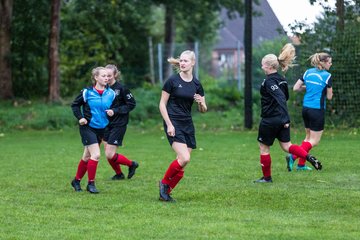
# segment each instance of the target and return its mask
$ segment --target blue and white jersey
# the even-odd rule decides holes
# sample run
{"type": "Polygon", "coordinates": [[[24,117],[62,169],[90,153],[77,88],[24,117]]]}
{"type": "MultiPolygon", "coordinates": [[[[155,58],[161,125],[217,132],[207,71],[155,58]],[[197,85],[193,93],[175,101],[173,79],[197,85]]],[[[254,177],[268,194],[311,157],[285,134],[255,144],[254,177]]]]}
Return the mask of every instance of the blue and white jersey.
{"type": "Polygon", "coordinates": [[[99,94],[94,87],[90,87],[82,90],[80,94],[76,97],[71,106],[73,111],[74,115],[78,120],[84,117],[89,121],[88,125],[93,128],[98,129],[103,129],[109,124],[109,120],[107,114],[105,110],[110,109],[112,103],[116,95],[114,91],[111,88],[107,87],[102,94],[99,94]]]}
{"type": "Polygon", "coordinates": [[[303,107],[311,108],[316,109],[326,109],[326,98],[327,88],[332,88],[332,83],[331,74],[325,70],[320,70],[316,68],[312,68],[307,70],[304,74],[301,79],[304,83],[306,87],[306,92],[303,101],[303,107]]]}

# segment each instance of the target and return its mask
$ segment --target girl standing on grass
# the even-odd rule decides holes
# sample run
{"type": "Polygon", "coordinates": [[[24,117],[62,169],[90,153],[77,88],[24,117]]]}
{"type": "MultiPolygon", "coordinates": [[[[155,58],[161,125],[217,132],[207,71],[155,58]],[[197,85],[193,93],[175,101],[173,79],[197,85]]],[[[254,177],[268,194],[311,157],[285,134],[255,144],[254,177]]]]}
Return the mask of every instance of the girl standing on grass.
{"type": "MultiPolygon", "coordinates": [[[[327,53],[316,53],[309,57],[311,64],[315,68],[308,69],[300,79],[296,83],[293,88],[294,91],[300,92],[305,90],[305,93],[303,103],[302,115],[304,123],[306,136],[301,145],[304,150],[308,152],[319,143],[324,129],[325,121],[326,98],[331,101],[333,94],[331,74],[328,71],[332,64],[332,57],[327,53]]],[[[293,170],[294,161],[298,158],[296,155],[289,154],[286,158],[288,172],[293,170]]],[[[313,169],[305,165],[306,161],[304,158],[299,158],[299,161],[296,170],[308,171],[313,169]]]]}
{"type": "Polygon", "coordinates": [[[95,179],[98,162],[100,158],[100,148],[99,146],[103,138],[105,127],[109,124],[108,116],[112,116],[114,112],[108,111],[115,97],[115,93],[111,88],[107,86],[108,80],[108,70],[103,67],[95,67],[92,71],[93,86],[83,89],[80,94],[76,97],[71,106],[74,116],[79,120],[79,128],[84,150],[82,158],[79,163],[75,178],[72,180],[71,184],[75,191],[79,192],[82,191],[80,182],[87,171],[88,173],[88,180],[87,191],[94,194],[99,193],[95,185],[95,179]]]}
{"type": "Polygon", "coordinates": [[[110,117],[110,121],[109,125],[105,128],[104,141],[105,154],[109,163],[115,172],[115,174],[112,178],[112,180],[123,180],[125,177],[121,169],[120,165],[124,165],[128,166],[128,174],[127,178],[130,179],[134,176],[136,168],[140,165],[137,162],[129,160],[128,158],[121,154],[116,153],[118,146],[122,146],[122,142],[126,131],[129,120],[129,112],[133,110],[136,106],[136,102],[130,90],[126,88],[121,84],[116,79],[120,77],[120,72],[115,65],[108,65],[104,68],[106,68],[108,72],[108,86],[115,91],[116,97],[109,111],[113,111],[113,115],[114,116],[110,117]]]}
{"type": "Polygon", "coordinates": [[[272,146],[275,139],[278,139],[281,147],[285,151],[296,155],[306,159],[318,170],[321,170],[322,166],[320,162],[314,157],[310,155],[301,147],[290,142],[290,119],[287,107],[287,101],[289,97],[287,80],[277,72],[278,68],[281,66],[282,71],[285,73],[295,58],[295,47],[291,44],[286,44],[282,49],[278,57],[273,54],[269,54],[263,57],[261,64],[262,64],[262,69],[266,75],[260,89],[261,99],[261,120],[258,133],[258,139],[260,150],[260,162],[262,169],[263,177],[253,182],[262,183],[268,183],[272,182],[271,171],[271,165],[270,146],[272,146]]]}
{"type": "Polygon", "coordinates": [[[169,194],[182,178],[184,174],[184,168],[190,161],[191,150],[196,148],[195,130],[192,119],[191,110],[194,101],[197,103],[199,111],[203,113],[207,111],[203,87],[199,81],[193,75],[193,70],[195,63],[195,52],[187,50],[181,53],[179,59],[169,58],[168,62],[173,65],[178,69],[179,73],[172,76],[166,81],[163,87],[159,107],[164,123],[164,130],[168,140],[176,154],[176,158],[169,166],[163,178],[159,183],[160,196],[159,200],[164,201],[175,201],[169,194]]]}

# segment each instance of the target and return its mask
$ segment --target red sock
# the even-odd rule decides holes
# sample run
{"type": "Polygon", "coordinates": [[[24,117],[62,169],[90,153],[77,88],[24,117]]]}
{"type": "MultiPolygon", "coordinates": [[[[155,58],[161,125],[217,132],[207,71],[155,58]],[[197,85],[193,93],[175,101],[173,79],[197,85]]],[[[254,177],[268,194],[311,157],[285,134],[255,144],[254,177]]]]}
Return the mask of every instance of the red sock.
{"type": "Polygon", "coordinates": [[[113,157],[111,159],[107,159],[109,163],[115,172],[117,174],[121,174],[122,172],[120,165],[117,163],[116,162],[117,158],[117,154],[115,153],[113,157]]]}
{"type": "MultiPolygon", "coordinates": [[[[307,142],[303,141],[301,147],[308,153],[312,148],[312,146],[310,142],[307,142]]],[[[304,166],[306,162],[306,159],[304,158],[300,158],[298,164],[300,166],[304,166]]]]}
{"type": "Polygon", "coordinates": [[[293,144],[289,147],[289,153],[291,153],[291,154],[299,156],[301,158],[306,158],[307,154],[307,152],[301,147],[297,145],[293,144]]]}
{"type": "Polygon", "coordinates": [[[82,159],[81,159],[78,165],[78,166],[75,178],[77,180],[81,180],[85,174],[87,170],[87,166],[88,162],[86,162],[82,159]]]}
{"type": "Polygon", "coordinates": [[[89,159],[88,164],[88,181],[91,182],[95,181],[96,172],[98,163],[99,162],[91,159],[89,159]]]}
{"type": "Polygon", "coordinates": [[[271,158],[270,154],[265,154],[267,155],[260,155],[260,161],[262,169],[263,175],[265,178],[270,177],[271,177],[271,158]]]}
{"type": "Polygon", "coordinates": [[[170,165],[165,174],[162,180],[162,183],[165,184],[169,185],[171,181],[171,180],[178,172],[182,170],[182,168],[178,162],[178,161],[176,158],[170,165]]]}
{"type": "Polygon", "coordinates": [[[170,187],[168,191],[168,193],[169,195],[171,191],[175,188],[179,181],[183,178],[184,174],[184,170],[180,170],[176,175],[172,177],[170,182],[169,185],[170,187]]]}
{"type": "Polygon", "coordinates": [[[127,158],[123,155],[119,154],[117,154],[117,161],[115,161],[119,164],[126,165],[129,167],[132,165],[132,161],[127,158]]]}

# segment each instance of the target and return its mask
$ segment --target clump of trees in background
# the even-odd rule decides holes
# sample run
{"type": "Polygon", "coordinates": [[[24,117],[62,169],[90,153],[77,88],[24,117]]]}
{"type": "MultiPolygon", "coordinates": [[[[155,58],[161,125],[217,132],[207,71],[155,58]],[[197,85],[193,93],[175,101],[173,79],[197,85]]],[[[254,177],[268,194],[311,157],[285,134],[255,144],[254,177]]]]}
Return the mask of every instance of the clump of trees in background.
{"type": "MultiPolygon", "coordinates": [[[[171,54],[174,50],[174,42],[187,43],[197,41],[201,44],[202,52],[209,53],[216,37],[216,33],[221,23],[217,16],[222,8],[227,8],[230,16],[234,11],[244,15],[245,0],[198,1],[146,0],[110,1],[88,0],[0,0],[0,99],[45,99],[52,102],[74,95],[85,85],[90,83],[90,69],[98,65],[113,63],[118,64],[125,74],[126,82],[133,87],[141,87],[146,83],[154,84],[150,79],[148,40],[150,36],[154,43],[162,42],[167,49],[163,52],[171,54]]],[[[359,48],[360,31],[358,27],[360,0],[337,0],[336,9],[326,8],[326,0],[308,0],[311,2],[324,3],[325,14],[312,29],[301,23],[294,23],[291,31],[299,37],[301,45],[297,46],[299,67],[292,73],[294,76],[309,67],[308,57],[315,52],[326,50],[333,54],[333,66],[331,70],[334,78],[334,87],[335,95],[329,109],[334,117],[340,119],[344,117],[349,120],[359,119],[360,98],[358,88],[354,88],[359,82],[359,48]]],[[[272,42],[267,41],[253,49],[252,76],[254,80],[262,79],[260,69],[257,65],[263,55],[283,44],[287,39],[278,39],[272,42]]],[[[250,80],[254,88],[258,87],[258,82],[250,80]]]]}

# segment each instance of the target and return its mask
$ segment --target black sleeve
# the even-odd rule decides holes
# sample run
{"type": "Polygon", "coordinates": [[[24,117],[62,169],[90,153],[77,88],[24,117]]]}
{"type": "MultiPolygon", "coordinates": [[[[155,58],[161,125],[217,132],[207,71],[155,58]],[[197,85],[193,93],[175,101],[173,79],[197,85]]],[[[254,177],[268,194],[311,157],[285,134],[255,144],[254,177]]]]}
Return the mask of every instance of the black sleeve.
{"type": "Polygon", "coordinates": [[[173,79],[170,77],[164,84],[163,88],[161,89],[164,91],[170,94],[171,94],[173,86],[173,79]]]}
{"type": "Polygon", "coordinates": [[[197,94],[198,94],[202,96],[204,96],[205,95],[203,87],[201,83],[199,82],[198,81],[197,94]]]}
{"type": "Polygon", "coordinates": [[[83,96],[84,90],[82,90],[80,94],[75,98],[71,105],[72,110],[75,117],[79,120],[84,117],[81,111],[81,105],[82,107],[85,103],[83,96]]]}
{"type": "Polygon", "coordinates": [[[117,97],[121,97],[122,98],[122,102],[126,103],[114,108],[113,107],[114,114],[127,114],[131,111],[136,107],[136,103],[135,99],[129,89],[125,88],[123,88],[120,95],[117,97]]]}
{"type": "Polygon", "coordinates": [[[288,112],[287,105],[286,101],[287,101],[285,93],[281,90],[280,86],[274,81],[267,81],[269,80],[265,81],[265,86],[267,91],[276,101],[280,107],[281,113],[282,122],[285,124],[290,122],[290,118],[288,112]]]}
{"type": "Polygon", "coordinates": [[[327,83],[327,88],[331,88],[332,86],[332,78],[331,75],[327,83]]]}

